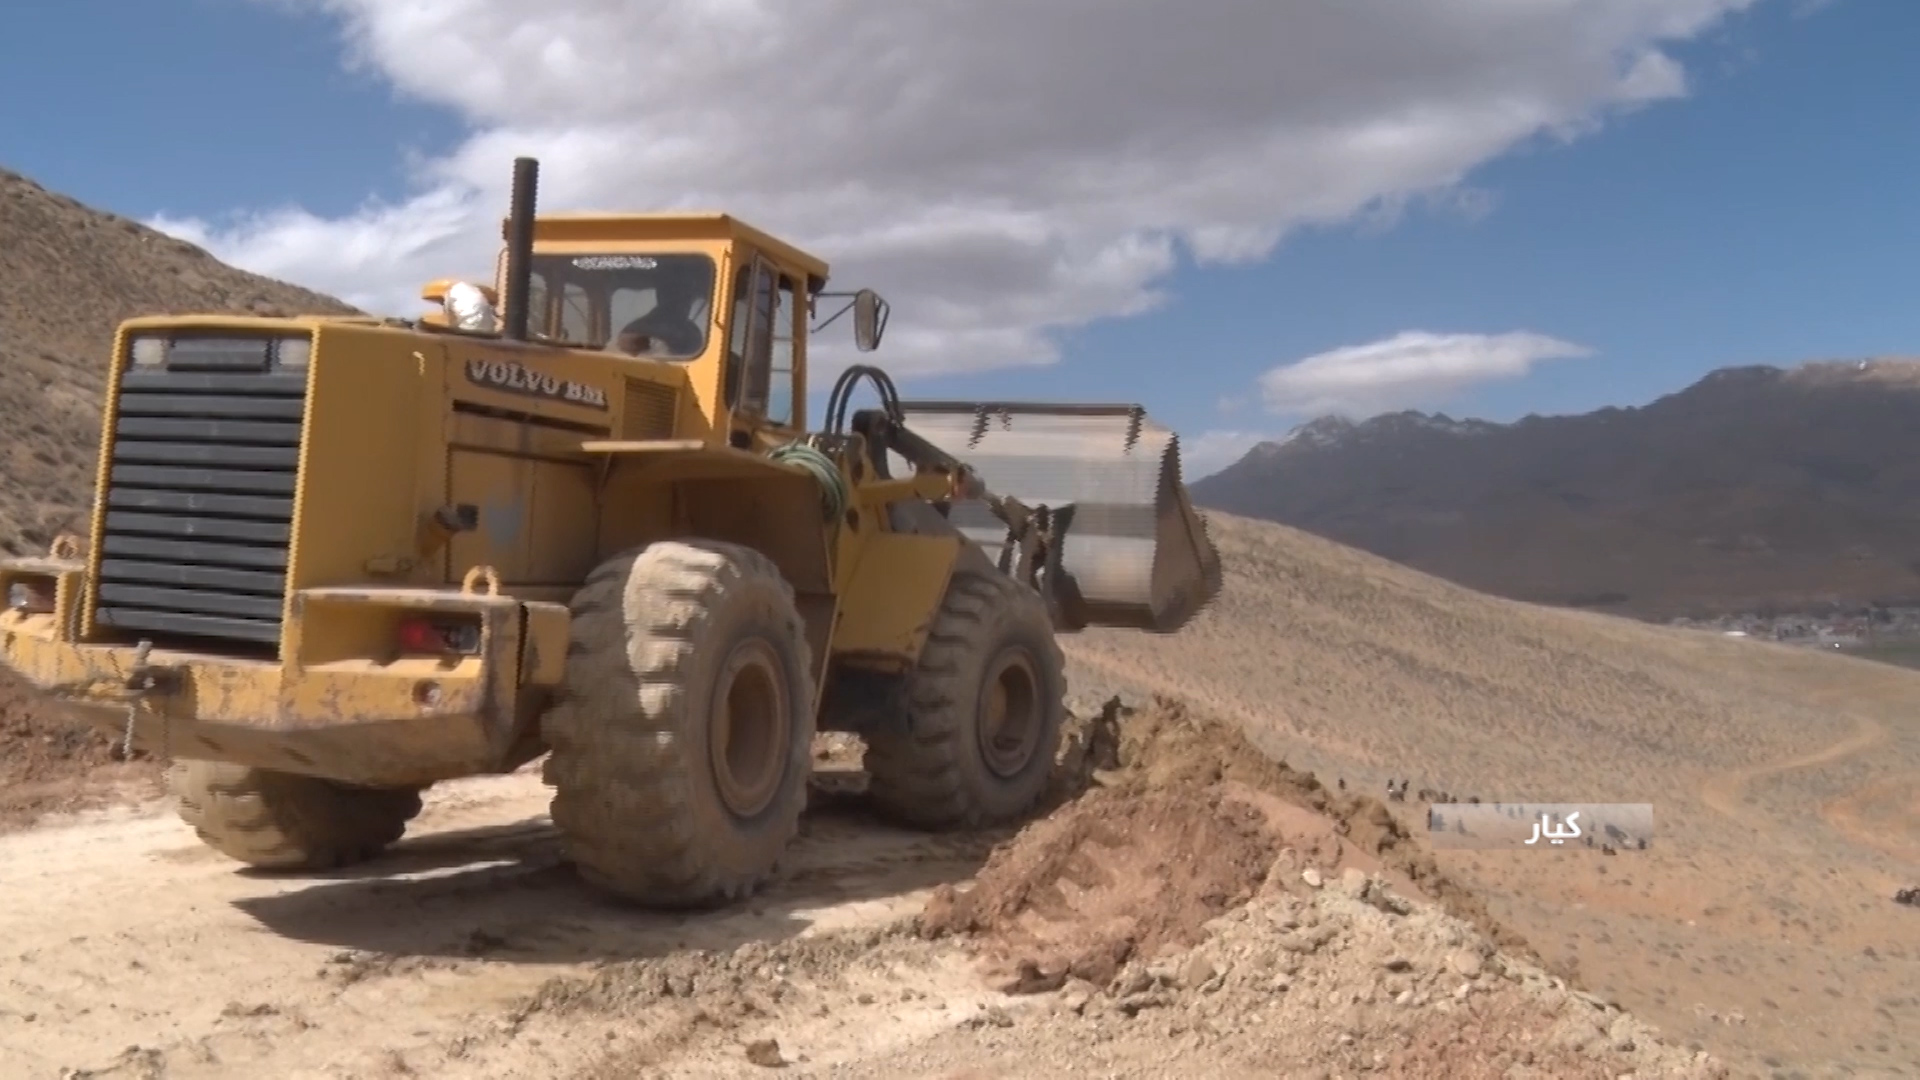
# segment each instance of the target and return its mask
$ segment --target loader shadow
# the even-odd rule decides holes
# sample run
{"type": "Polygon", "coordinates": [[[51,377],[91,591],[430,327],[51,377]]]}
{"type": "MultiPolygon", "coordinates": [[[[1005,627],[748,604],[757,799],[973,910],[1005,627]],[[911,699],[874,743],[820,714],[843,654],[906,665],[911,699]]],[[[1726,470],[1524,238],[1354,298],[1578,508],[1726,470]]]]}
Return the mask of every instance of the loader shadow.
{"type": "Polygon", "coordinates": [[[299,873],[240,867],[234,871],[237,876],[264,882],[321,882],[335,884],[388,881],[399,875],[429,874],[441,870],[472,868],[481,863],[537,861],[548,846],[557,851],[558,835],[545,815],[510,823],[449,829],[419,836],[407,836],[373,861],[331,871],[299,873]]]}
{"type": "Polygon", "coordinates": [[[543,816],[508,825],[441,832],[403,840],[381,859],[346,871],[291,879],[312,885],[233,901],[269,933],[377,957],[543,964],[639,959],[692,949],[729,950],[751,941],[778,941],[812,927],[822,910],[896,903],[877,917],[897,917],[918,909],[906,894],[970,878],[1010,830],[934,836],[879,824],[860,807],[835,800],[810,808],[786,866],[773,881],[747,900],[706,912],[662,912],[627,905],[583,881],[564,857],[558,833],[543,816]]]}

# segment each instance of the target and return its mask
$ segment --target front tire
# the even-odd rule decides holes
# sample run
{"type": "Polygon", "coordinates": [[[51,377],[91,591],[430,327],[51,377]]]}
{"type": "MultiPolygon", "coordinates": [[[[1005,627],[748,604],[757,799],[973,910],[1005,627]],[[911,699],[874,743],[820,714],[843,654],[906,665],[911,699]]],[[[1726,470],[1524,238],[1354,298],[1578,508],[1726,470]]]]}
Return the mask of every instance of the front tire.
{"type": "Polygon", "coordinates": [[[907,688],[905,722],[879,725],[870,731],[865,761],[874,808],[886,818],[921,829],[942,830],[1000,824],[1029,813],[1047,789],[1061,736],[1066,690],[1064,663],[1044,601],[1034,592],[998,571],[956,571],[907,688]]]}
{"type": "Polygon", "coordinates": [[[309,776],[206,760],[178,760],[168,768],[167,779],[179,815],[207,845],[239,861],[267,870],[331,870],[371,860],[403,835],[407,824],[422,810],[421,790],[358,787],[309,776]]]}
{"type": "Polygon", "coordinates": [[[798,828],[807,797],[816,685],[811,656],[791,587],[770,560],[748,547],[712,541],[659,542],[609,560],[593,572],[572,602],[572,627],[563,694],[544,722],[550,753],[545,776],[555,788],[551,814],[582,877],[629,901],[662,908],[705,908],[746,896],[772,875],[798,828]]]}

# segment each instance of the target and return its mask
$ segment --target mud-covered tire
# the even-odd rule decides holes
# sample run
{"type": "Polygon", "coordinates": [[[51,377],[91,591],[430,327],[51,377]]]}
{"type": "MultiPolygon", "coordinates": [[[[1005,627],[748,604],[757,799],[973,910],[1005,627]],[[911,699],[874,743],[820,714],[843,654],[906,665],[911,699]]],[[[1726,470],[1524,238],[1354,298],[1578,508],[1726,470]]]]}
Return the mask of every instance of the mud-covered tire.
{"type": "Polygon", "coordinates": [[[550,814],[579,873],[589,882],[633,903],[660,908],[706,908],[744,897],[771,876],[798,830],[811,766],[816,681],[809,647],[791,587],[770,559],[749,548],[721,542],[671,540],[619,555],[596,568],[571,602],[572,624],[563,691],[543,722],[550,753],[544,774],[555,789],[550,814]]]}
{"type": "Polygon", "coordinates": [[[1047,789],[1061,737],[1066,691],[1064,661],[1043,599],[998,571],[956,571],[905,691],[906,715],[896,723],[878,725],[866,734],[870,798],[876,811],[892,821],[929,831],[1004,824],[1029,812],[1047,789]],[[1000,742],[1004,755],[990,754],[982,728],[990,728],[996,684],[1005,692],[1009,715],[1022,718],[1021,736],[1000,742]]]}
{"type": "Polygon", "coordinates": [[[313,777],[208,760],[177,760],[168,768],[167,781],[180,818],[192,827],[203,842],[233,859],[264,869],[291,871],[332,869],[368,861],[400,838],[422,807],[421,790],[358,787],[313,777]]]}

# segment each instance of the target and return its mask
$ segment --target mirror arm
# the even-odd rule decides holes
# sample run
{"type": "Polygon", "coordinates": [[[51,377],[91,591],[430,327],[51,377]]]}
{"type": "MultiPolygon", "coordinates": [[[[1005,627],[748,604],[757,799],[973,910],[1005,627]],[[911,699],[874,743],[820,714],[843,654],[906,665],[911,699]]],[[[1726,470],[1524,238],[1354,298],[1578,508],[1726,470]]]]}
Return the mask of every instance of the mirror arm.
{"type": "MultiPolygon", "coordinates": [[[[827,318],[810,328],[810,332],[818,332],[823,330],[854,307],[855,300],[850,299],[844,305],[827,318]]],[[[857,292],[823,292],[814,294],[815,301],[821,298],[857,297],[857,292]]]]}

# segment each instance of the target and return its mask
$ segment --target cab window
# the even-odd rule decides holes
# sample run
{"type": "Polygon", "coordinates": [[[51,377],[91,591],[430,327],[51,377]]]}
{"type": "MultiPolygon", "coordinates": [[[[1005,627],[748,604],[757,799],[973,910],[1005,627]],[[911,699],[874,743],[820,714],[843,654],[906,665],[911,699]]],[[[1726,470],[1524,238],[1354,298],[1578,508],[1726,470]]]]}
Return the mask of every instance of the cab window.
{"type": "Polygon", "coordinates": [[[685,361],[703,354],[708,341],[715,270],[712,259],[700,254],[622,254],[600,255],[537,254],[533,257],[530,321],[534,330],[559,343],[592,348],[611,348],[629,355],[685,361]]]}
{"type": "Polygon", "coordinates": [[[799,306],[796,302],[797,279],[756,256],[736,277],[731,325],[728,404],[743,416],[758,416],[777,426],[792,426],[796,418],[794,391],[799,306]]]}
{"type": "Polygon", "coordinates": [[[771,342],[771,358],[767,418],[771,423],[784,427],[792,427],[795,421],[794,382],[796,338],[795,323],[797,312],[795,300],[795,280],[789,275],[782,274],[774,294],[775,304],[771,342]]]}

